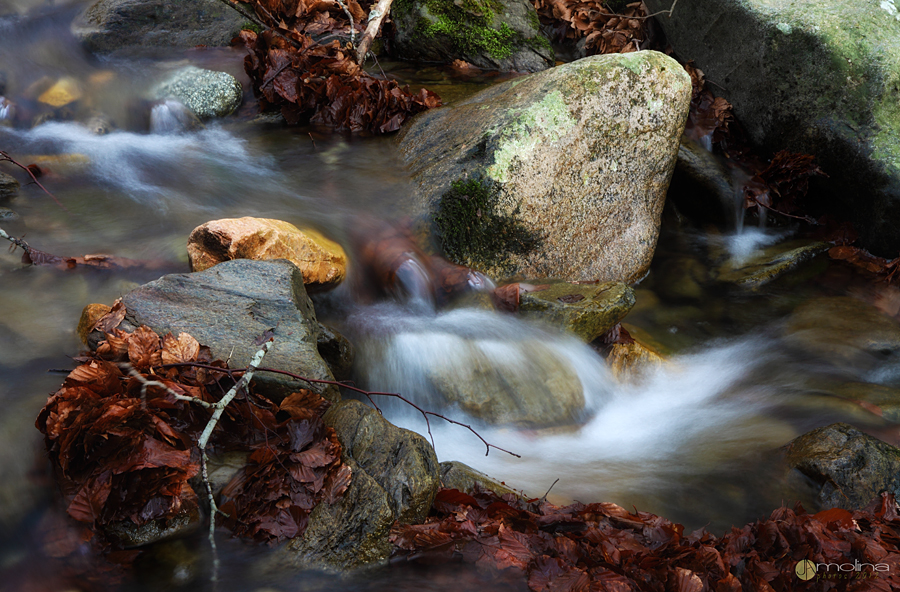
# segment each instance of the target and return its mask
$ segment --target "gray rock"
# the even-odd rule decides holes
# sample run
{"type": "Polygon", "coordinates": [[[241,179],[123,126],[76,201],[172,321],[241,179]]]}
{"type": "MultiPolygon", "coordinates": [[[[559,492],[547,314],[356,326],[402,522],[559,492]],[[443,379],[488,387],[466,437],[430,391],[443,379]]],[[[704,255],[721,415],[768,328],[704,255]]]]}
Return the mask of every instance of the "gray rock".
{"type": "Polygon", "coordinates": [[[346,453],[386,491],[395,519],[403,523],[420,523],[427,516],[440,483],[438,461],[432,447],[420,434],[391,425],[377,410],[358,401],[345,400],[330,408],[324,418],[326,424],[334,428],[346,453]]]}
{"type": "Polygon", "coordinates": [[[176,71],[150,92],[157,99],[177,99],[201,119],[227,116],[240,106],[242,98],[242,87],[234,77],[227,73],[208,70],[191,66],[187,66],[176,71]]]}
{"type": "Polygon", "coordinates": [[[900,495],[900,449],[859,431],[847,424],[839,423],[813,430],[791,441],[786,447],[788,465],[812,480],[816,485],[818,500],[824,507],[839,507],[849,509],[863,508],[883,490],[900,495]]]}
{"type": "Polygon", "coordinates": [[[164,99],[151,107],[149,122],[150,132],[156,134],[163,134],[176,133],[198,129],[204,126],[197,115],[178,100],[172,99],[164,99]]]}
{"type": "Polygon", "coordinates": [[[635,300],[633,290],[622,283],[609,282],[596,285],[561,283],[552,284],[546,289],[521,294],[519,311],[521,316],[566,329],[575,334],[586,342],[590,342],[605,333],[625,317],[634,304],[635,300]]]}
{"type": "Polygon", "coordinates": [[[838,368],[856,377],[861,373],[869,373],[867,381],[884,383],[896,382],[900,376],[900,323],[869,304],[850,297],[822,297],[809,300],[796,308],[784,325],[784,341],[797,349],[823,358],[838,368]]]}
{"type": "Polygon", "coordinates": [[[676,167],[669,192],[669,198],[673,199],[679,210],[694,221],[717,223],[730,228],[735,227],[738,215],[743,215],[742,195],[737,195],[730,173],[719,158],[703,146],[687,137],[682,135],[677,158],[676,167]]]}
{"type": "MultiPolygon", "coordinates": [[[[815,154],[821,167],[830,177],[812,184],[819,201],[829,201],[854,223],[865,246],[887,256],[895,256],[900,247],[900,235],[895,230],[900,221],[900,24],[895,1],[847,0],[837,3],[802,0],[781,3],[771,0],[698,0],[678,5],[672,16],[657,19],[681,60],[693,60],[717,86],[715,90],[732,103],[736,117],[746,129],[752,141],[774,151],[784,149],[815,154]]],[[[671,0],[647,0],[650,13],[670,8],[671,0]]]]}
{"type": "Polygon", "coordinates": [[[516,491],[505,484],[463,463],[455,461],[440,462],[442,487],[454,489],[470,494],[474,491],[476,486],[482,489],[490,490],[499,496],[510,494],[525,499],[524,493],[516,491]]]}
{"type": "Polygon", "coordinates": [[[747,288],[757,288],[766,284],[781,276],[799,265],[828,250],[833,245],[826,243],[799,239],[777,244],[757,251],[747,258],[735,259],[729,259],[722,263],[714,270],[713,275],[717,281],[733,284],[747,288]]]}
{"type": "Polygon", "coordinates": [[[393,51],[398,58],[419,61],[434,61],[447,63],[460,59],[480,68],[507,71],[537,72],[554,64],[554,52],[548,40],[540,33],[538,16],[532,4],[525,0],[469,0],[462,2],[447,0],[399,0],[392,5],[391,15],[395,29],[393,51]]]}
{"type": "Polygon", "coordinates": [[[348,464],[353,472],[352,480],[342,499],[333,505],[321,502],[311,512],[307,528],[303,535],[290,540],[273,555],[272,565],[283,569],[286,564],[302,568],[312,567],[338,569],[350,569],[369,564],[385,563],[392,548],[388,538],[394,515],[388,495],[383,488],[354,461],[348,458],[343,461],[348,464]]]}
{"type": "MultiPolygon", "coordinates": [[[[332,374],[317,350],[319,324],[304,286],[302,274],[292,263],[284,260],[259,261],[241,259],[225,262],[202,272],[187,274],[171,274],[144,285],[122,297],[127,313],[123,328],[147,325],[159,334],[187,332],[201,343],[210,347],[215,358],[230,359],[230,366],[236,368],[246,367],[260,347],[253,342],[270,329],[274,329],[274,344],[264,361],[266,367],[298,373],[308,378],[333,380],[332,374]]],[[[310,388],[334,402],[341,399],[336,387],[309,384],[279,374],[258,372],[252,381],[269,396],[279,398],[303,388],[310,388]]]]}
{"type": "Polygon", "coordinates": [[[3,172],[0,172],[0,199],[8,199],[17,195],[20,187],[19,181],[13,176],[3,172]]]}
{"type": "Polygon", "coordinates": [[[439,467],[433,448],[419,435],[393,426],[375,410],[357,401],[345,400],[332,407],[324,417],[325,422],[335,429],[343,447],[343,459],[352,469],[352,481],[344,497],[335,504],[320,503],[310,514],[308,528],[301,536],[291,540],[276,554],[275,563],[285,562],[298,567],[315,567],[345,570],[364,565],[386,562],[391,550],[388,535],[395,520],[407,523],[421,521],[427,514],[440,484],[439,467]]]}
{"type": "Polygon", "coordinates": [[[163,541],[183,538],[198,529],[201,525],[200,515],[198,507],[194,506],[193,508],[183,510],[173,517],[166,520],[155,520],[142,525],[136,525],[129,520],[105,525],[102,530],[109,538],[125,548],[135,548],[149,545],[163,541]]]}
{"type": "Polygon", "coordinates": [[[645,275],[654,251],[665,197],[687,115],[691,91],[689,77],[674,60],[654,51],[591,57],[492,87],[456,105],[420,114],[400,132],[400,146],[419,189],[410,209],[433,220],[445,251],[458,263],[473,265],[494,276],[556,277],[567,280],[636,281],[645,275]]]}
{"type": "Polygon", "coordinates": [[[8,208],[0,207],[0,224],[14,223],[20,221],[20,216],[14,211],[8,208]]]}
{"type": "Polygon", "coordinates": [[[336,379],[341,380],[349,379],[354,359],[354,348],[347,338],[335,329],[320,323],[317,344],[319,353],[329,366],[336,379]]]}
{"type": "Polygon", "coordinates": [[[168,0],[100,0],[90,5],[76,20],[73,26],[73,32],[92,52],[105,53],[129,47],[177,47],[186,48],[198,45],[227,46],[247,19],[217,0],[192,0],[188,2],[172,2],[168,0]]]}

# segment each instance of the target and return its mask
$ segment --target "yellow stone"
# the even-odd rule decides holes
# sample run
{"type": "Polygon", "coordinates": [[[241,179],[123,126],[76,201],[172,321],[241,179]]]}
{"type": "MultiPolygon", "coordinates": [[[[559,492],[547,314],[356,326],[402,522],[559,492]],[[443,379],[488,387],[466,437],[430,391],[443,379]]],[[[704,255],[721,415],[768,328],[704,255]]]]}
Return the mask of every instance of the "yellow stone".
{"type": "Polygon", "coordinates": [[[63,77],[41,94],[38,98],[39,102],[56,108],[64,106],[80,99],[82,94],[79,82],[72,77],[63,77]]]}
{"type": "Polygon", "coordinates": [[[241,258],[259,260],[282,259],[291,260],[301,271],[306,285],[335,285],[341,282],[346,275],[347,255],[340,245],[312,229],[300,229],[292,224],[279,220],[245,217],[234,219],[223,219],[208,222],[194,229],[189,238],[187,248],[192,271],[201,271],[224,261],[241,258]]]}
{"type": "Polygon", "coordinates": [[[640,378],[648,372],[655,370],[664,365],[665,361],[660,354],[637,341],[627,344],[614,344],[607,357],[607,363],[615,378],[621,381],[632,381],[640,378]]]}
{"type": "Polygon", "coordinates": [[[82,312],[76,331],[82,342],[86,345],[88,336],[98,321],[111,310],[110,306],[99,303],[93,303],[85,306],[82,312]]]}

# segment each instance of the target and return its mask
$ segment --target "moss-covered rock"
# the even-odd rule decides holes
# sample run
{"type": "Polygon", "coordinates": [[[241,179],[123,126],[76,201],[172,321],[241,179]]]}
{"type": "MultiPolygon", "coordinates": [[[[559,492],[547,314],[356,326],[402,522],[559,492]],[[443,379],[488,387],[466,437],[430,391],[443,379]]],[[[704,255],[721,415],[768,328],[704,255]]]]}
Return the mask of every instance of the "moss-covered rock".
{"type": "MultiPolygon", "coordinates": [[[[717,91],[733,104],[735,113],[754,141],[774,151],[784,148],[814,154],[829,178],[814,180],[811,185],[819,202],[825,201],[855,223],[864,245],[886,256],[895,256],[900,246],[900,235],[895,231],[900,219],[900,21],[895,0],[845,0],[839,3],[810,0],[698,0],[679,4],[671,17],[657,19],[681,60],[693,60],[718,87],[717,91]]],[[[647,0],[649,12],[669,9],[670,0],[647,0]]]]}
{"type": "Polygon", "coordinates": [[[492,87],[453,106],[420,114],[400,132],[400,146],[419,188],[410,209],[436,221],[441,240],[458,263],[472,262],[492,276],[554,277],[567,280],[636,281],[646,274],[655,248],[663,205],[688,110],[691,90],[689,77],[673,59],[655,51],[591,57],[492,87]],[[475,238],[474,246],[464,249],[475,238]]]}
{"type": "Polygon", "coordinates": [[[624,318],[635,302],[633,290],[622,283],[612,282],[595,285],[573,284],[564,282],[552,284],[546,288],[521,294],[519,311],[522,316],[565,329],[575,334],[586,342],[592,341],[608,331],[624,318]]]}
{"type": "Polygon", "coordinates": [[[447,62],[460,59],[481,68],[533,72],[545,69],[553,64],[554,54],[549,42],[540,32],[538,19],[534,7],[525,0],[397,0],[392,7],[392,17],[395,25],[394,52],[401,59],[447,62]]]}

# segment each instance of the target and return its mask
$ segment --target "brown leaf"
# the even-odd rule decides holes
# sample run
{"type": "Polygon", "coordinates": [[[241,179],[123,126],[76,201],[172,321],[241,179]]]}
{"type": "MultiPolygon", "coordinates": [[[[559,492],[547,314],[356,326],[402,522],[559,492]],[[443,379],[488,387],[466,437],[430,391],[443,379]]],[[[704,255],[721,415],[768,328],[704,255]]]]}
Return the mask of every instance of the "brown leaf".
{"type": "Polygon", "coordinates": [[[129,362],[138,370],[142,370],[161,364],[160,343],[160,338],[148,327],[143,325],[127,337],[129,362]]]}
{"type": "Polygon", "coordinates": [[[169,333],[163,338],[163,342],[161,354],[161,360],[163,364],[174,364],[195,361],[199,353],[200,344],[196,339],[187,333],[180,332],[177,339],[169,333]]]}

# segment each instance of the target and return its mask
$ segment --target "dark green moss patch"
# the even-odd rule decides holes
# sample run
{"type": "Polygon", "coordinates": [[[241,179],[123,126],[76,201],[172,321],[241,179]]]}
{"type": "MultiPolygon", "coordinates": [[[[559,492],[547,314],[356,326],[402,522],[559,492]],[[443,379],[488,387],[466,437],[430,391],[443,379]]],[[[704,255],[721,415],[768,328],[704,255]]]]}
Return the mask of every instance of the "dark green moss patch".
{"type": "MultiPolygon", "coordinates": [[[[518,35],[504,23],[494,27],[495,14],[503,8],[501,3],[496,0],[463,0],[457,3],[450,0],[424,0],[424,4],[433,20],[424,17],[418,20],[414,35],[424,38],[431,38],[439,35],[447,37],[452,43],[457,51],[465,53],[485,52],[498,61],[512,56],[518,35]]],[[[410,0],[403,0],[397,4],[400,11],[408,13],[416,9],[415,3],[410,0]]]]}
{"type": "Polygon", "coordinates": [[[258,25],[254,23],[249,21],[245,21],[241,26],[241,30],[249,30],[259,34],[262,32],[262,28],[258,25]]]}
{"type": "Polygon", "coordinates": [[[523,254],[537,247],[540,240],[538,235],[524,226],[516,217],[517,211],[508,216],[497,211],[499,188],[493,183],[480,179],[456,180],[450,190],[443,194],[438,204],[434,219],[438,237],[446,256],[455,262],[479,269],[493,269],[502,270],[508,267],[510,256],[514,254],[523,254]]]}

